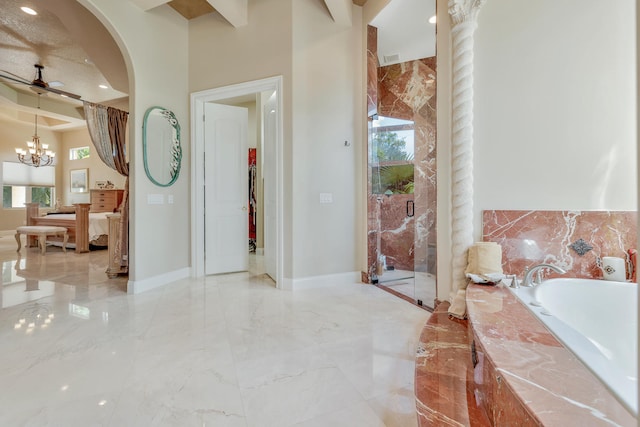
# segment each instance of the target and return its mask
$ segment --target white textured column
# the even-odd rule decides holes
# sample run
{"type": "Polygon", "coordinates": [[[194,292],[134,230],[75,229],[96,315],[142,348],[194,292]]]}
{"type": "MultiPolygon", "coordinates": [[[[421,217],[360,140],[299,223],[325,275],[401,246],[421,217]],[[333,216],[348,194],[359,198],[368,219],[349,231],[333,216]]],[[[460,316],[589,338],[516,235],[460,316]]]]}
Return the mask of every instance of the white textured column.
{"type": "Polygon", "coordinates": [[[477,27],[477,19],[478,13],[485,0],[449,0],[449,11],[452,21],[452,181],[452,269],[453,278],[452,289],[454,295],[459,290],[466,288],[467,281],[464,274],[467,262],[467,251],[473,243],[473,81],[473,63],[474,33],[477,27]]]}

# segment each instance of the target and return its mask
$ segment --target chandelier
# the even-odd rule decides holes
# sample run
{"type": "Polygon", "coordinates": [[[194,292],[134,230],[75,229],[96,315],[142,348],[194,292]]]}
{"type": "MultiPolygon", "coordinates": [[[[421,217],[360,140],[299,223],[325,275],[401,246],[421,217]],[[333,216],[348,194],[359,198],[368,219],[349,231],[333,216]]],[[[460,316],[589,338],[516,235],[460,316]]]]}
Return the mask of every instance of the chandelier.
{"type": "MultiPolygon", "coordinates": [[[[38,116],[36,112],[35,119],[35,132],[31,141],[26,141],[27,149],[21,148],[16,148],[15,150],[19,161],[24,164],[35,167],[46,166],[52,165],[55,157],[55,153],[47,148],[49,148],[48,144],[44,144],[40,142],[40,139],[37,133],[38,121],[38,116]]],[[[40,109],[40,94],[38,94],[38,109],[40,109]]]]}

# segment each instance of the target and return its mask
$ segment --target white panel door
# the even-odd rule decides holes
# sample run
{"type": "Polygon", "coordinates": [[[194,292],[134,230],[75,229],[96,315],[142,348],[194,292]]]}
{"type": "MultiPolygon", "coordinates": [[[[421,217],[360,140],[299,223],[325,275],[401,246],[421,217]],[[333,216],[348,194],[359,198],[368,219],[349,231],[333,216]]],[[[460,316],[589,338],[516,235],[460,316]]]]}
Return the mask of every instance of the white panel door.
{"type": "Polygon", "coordinates": [[[209,103],[205,103],[205,267],[205,274],[216,274],[248,270],[249,257],[248,242],[248,142],[247,138],[248,122],[248,112],[245,108],[209,103]]]}
{"type": "Polygon", "coordinates": [[[268,99],[263,108],[263,122],[264,126],[263,139],[263,174],[264,184],[263,188],[264,208],[264,262],[266,274],[276,281],[276,242],[277,224],[276,175],[277,168],[276,147],[277,128],[276,125],[276,95],[275,91],[268,99]]]}

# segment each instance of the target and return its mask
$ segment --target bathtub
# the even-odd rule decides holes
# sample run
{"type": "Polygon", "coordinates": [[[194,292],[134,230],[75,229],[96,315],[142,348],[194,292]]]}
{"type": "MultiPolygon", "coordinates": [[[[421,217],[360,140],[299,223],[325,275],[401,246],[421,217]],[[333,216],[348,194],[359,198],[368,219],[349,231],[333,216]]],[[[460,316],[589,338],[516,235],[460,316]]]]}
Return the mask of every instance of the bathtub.
{"type": "Polygon", "coordinates": [[[636,416],[638,415],[638,404],[637,373],[638,369],[637,320],[637,285],[632,283],[576,278],[557,278],[548,280],[534,287],[509,288],[547,327],[547,328],[599,378],[624,406],[636,416]]]}

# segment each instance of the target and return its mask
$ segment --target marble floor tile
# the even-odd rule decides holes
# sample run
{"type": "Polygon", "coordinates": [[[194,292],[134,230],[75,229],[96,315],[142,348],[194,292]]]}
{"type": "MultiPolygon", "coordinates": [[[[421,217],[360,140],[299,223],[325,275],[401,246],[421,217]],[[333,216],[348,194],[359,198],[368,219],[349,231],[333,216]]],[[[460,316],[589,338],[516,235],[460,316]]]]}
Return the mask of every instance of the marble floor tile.
{"type": "Polygon", "coordinates": [[[334,427],[385,427],[385,425],[368,404],[364,402],[355,405],[351,405],[344,409],[326,414],[295,424],[294,427],[325,427],[329,426],[334,427]]]}
{"type": "Polygon", "coordinates": [[[413,400],[413,369],[416,342],[429,313],[376,287],[358,283],[289,292],[277,290],[272,280],[265,275],[261,258],[252,254],[249,272],[181,280],[139,295],[126,294],[126,277],[110,280],[105,275],[107,251],[93,251],[87,254],[64,253],[57,248],[49,248],[44,258],[36,248],[24,248],[18,255],[12,231],[0,232],[0,258],[2,285],[0,296],[0,385],[0,425],[51,426],[264,426],[268,427],[361,426],[413,426],[416,418],[413,400]]]}
{"type": "Polygon", "coordinates": [[[415,406],[415,398],[413,390],[413,383],[411,386],[389,391],[367,401],[386,427],[418,427],[415,406]]]}

